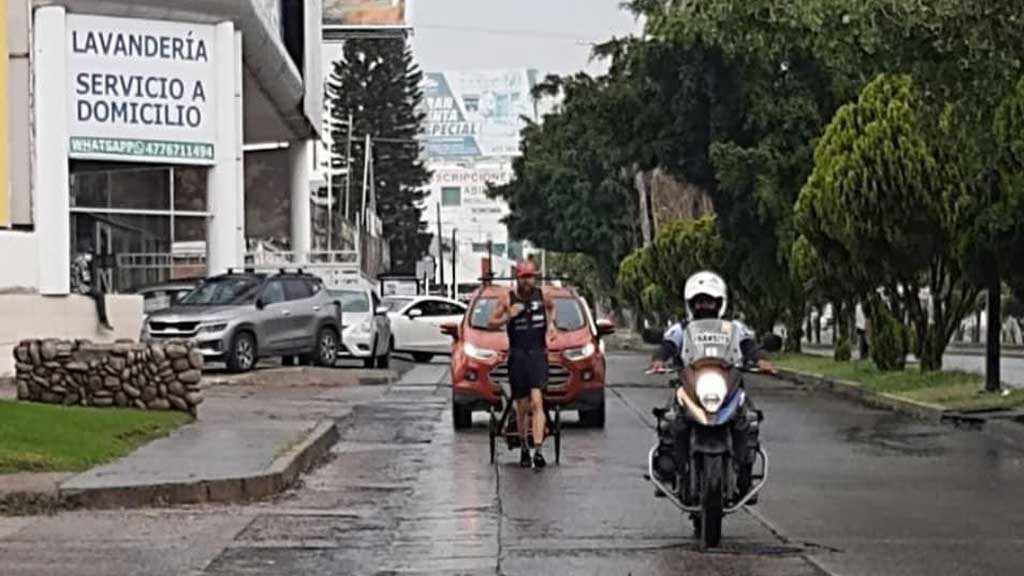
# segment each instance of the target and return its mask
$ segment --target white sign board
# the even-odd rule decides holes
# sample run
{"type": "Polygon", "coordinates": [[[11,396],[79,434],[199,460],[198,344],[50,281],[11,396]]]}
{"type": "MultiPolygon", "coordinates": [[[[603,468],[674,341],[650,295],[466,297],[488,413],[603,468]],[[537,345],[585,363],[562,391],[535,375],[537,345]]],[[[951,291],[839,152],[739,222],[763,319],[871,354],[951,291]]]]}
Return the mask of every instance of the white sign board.
{"type": "Polygon", "coordinates": [[[214,76],[214,54],[215,28],[209,25],[69,14],[67,18],[68,30],[69,110],[70,152],[71,158],[206,165],[214,163],[216,80],[214,76]]]}
{"type": "Polygon", "coordinates": [[[439,162],[427,162],[433,174],[425,204],[427,208],[422,214],[430,233],[436,233],[436,213],[433,206],[441,202],[442,218],[442,232],[447,240],[450,236],[452,228],[458,228],[461,241],[485,242],[489,239],[494,242],[507,243],[507,227],[501,222],[510,212],[508,205],[503,200],[488,198],[486,194],[488,185],[502,185],[512,181],[513,175],[511,162],[497,162],[457,164],[439,162]]]}

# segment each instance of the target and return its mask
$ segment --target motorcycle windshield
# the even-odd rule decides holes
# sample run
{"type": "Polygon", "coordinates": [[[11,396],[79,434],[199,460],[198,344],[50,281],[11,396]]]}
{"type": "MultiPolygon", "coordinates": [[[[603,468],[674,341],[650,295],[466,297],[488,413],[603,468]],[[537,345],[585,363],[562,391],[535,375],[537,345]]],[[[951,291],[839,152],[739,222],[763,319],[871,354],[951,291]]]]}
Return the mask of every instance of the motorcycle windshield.
{"type": "Polygon", "coordinates": [[[725,365],[735,365],[739,360],[739,348],[737,344],[739,335],[733,322],[724,320],[713,319],[692,321],[687,326],[681,358],[685,366],[690,366],[707,361],[713,360],[725,365]]]}

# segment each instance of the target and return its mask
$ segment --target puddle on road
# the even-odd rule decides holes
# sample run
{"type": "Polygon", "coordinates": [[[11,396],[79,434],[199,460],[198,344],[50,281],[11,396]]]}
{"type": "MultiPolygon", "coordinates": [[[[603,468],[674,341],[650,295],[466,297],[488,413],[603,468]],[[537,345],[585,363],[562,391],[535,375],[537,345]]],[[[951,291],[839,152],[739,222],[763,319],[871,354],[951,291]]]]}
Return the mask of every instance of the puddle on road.
{"type": "Polygon", "coordinates": [[[873,448],[884,453],[923,457],[937,457],[946,453],[947,449],[940,445],[940,440],[945,434],[940,430],[915,430],[904,423],[893,423],[882,421],[871,427],[854,426],[843,430],[839,433],[845,441],[852,444],[873,448]]]}

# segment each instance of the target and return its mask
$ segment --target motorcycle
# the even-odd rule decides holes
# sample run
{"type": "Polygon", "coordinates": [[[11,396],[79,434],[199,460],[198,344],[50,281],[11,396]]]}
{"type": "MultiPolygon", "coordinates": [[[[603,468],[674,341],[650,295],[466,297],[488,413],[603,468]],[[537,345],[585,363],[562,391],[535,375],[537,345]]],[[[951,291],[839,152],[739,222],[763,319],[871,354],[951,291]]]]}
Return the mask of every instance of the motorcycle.
{"type": "MultiPolygon", "coordinates": [[[[668,406],[655,408],[652,412],[656,419],[658,440],[649,453],[647,478],[655,485],[657,496],[665,498],[690,517],[696,535],[707,549],[720,545],[723,518],[741,509],[755,499],[767,480],[769,463],[768,455],[759,442],[759,429],[764,413],[750,407],[743,384],[743,373],[757,371],[756,367],[744,362],[740,344],[755,345],[736,330],[732,322],[720,320],[699,320],[688,323],[684,347],[678,355],[685,369],[670,384],[676,391],[668,406]],[[673,427],[690,439],[686,447],[675,447],[673,427]]],[[[771,334],[766,340],[762,350],[775,351],[781,348],[781,339],[771,334]]],[[[656,373],[677,373],[673,370],[662,370],[656,373]]]]}

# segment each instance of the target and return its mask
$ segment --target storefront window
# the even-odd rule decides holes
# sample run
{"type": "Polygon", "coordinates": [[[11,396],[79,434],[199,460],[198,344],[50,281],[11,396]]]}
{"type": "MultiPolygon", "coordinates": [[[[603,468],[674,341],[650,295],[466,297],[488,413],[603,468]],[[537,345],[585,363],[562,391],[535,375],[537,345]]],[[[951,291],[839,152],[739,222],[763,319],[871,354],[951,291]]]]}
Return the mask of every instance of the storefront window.
{"type": "Polygon", "coordinates": [[[134,210],[155,210],[166,211],[170,209],[169,169],[131,168],[97,171],[91,166],[86,166],[85,171],[73,173],[71,180],[71,206],[82,208],[110,208],[134,210]]]}
{"type": "Polygon", "coordinates": [[[207,169],[194,167],[178,167],[173,169],[174,185],[174,210],[181,211],[205,212],[207,208],[207,169]]]}
{"type": "Polygon", "coordinates": [[[206,213],[206,168],[117,166],[109,163],[73,162],[71,180],[71,208],[72,258],[76,253],[89,252],[95,255],[100,269],[99,280],[107,292],[131,292],[143,287],[178,278],[204,276],[208,217],[206,213]]]}

